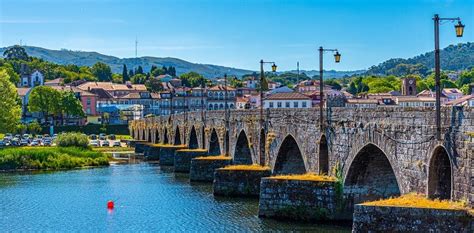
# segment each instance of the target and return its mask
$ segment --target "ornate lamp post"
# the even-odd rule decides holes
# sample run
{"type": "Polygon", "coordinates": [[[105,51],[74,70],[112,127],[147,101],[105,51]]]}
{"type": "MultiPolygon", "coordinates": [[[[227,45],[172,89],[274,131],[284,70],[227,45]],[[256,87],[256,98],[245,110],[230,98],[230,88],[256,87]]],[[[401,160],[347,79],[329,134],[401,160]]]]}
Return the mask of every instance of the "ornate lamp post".
{"type": "Polygon", "coordinates": [[[441,21],[458,21],[458,23],[455,27],[456,36],[462,38],[465,25],[462,24],[459,17],[455,18],[440,18],[438,14],[435,14],[433,19],[434,23],[434,34],[435,50],[435,78],[436,100],[436,136],[437,140],[441,140],[441,104],[440,99],[441,95],[440,78],[440,59],[439,38],[439,26],[441,21]]]}
{"type": "MultiPolygon", "coordinates": [[[[272,67],[272,72],[276,72],[277,68],[277,65],[273,62],[266,62],[262,60],[260,62],[260,72],[261,70],[260,77],[260,89],[259,87],[260,95],[260,130],[264,129],[264,125],[263,110],[264,106],[263,105],[263,85],[265,77],[264,76],[264,64],[272,64],[271,69],[272,67]]],[[[260,141],[259,146],[259,151],[260,165],[264,166],[265,165],[264,154],[264,146],[260,141]]],[[[261,137],[260,140],[262,140],[261,137]]]]}
{"type": "Polygon", "coordinates": [[[324,103],[323,100],[324,96],[323,89],[323,55],[325,51],[336,52],[334,53],[335,63],[339,63],[340,61],[341,55],[338,51],[337,49],[325,49],[321,46],[320,48],[319,46],[319,58],[320,72],[319,79],[320,99],[319,105],[320,109],[320,125],[321,133],[324,129],[323,111],[323,107],[324,103]]]}

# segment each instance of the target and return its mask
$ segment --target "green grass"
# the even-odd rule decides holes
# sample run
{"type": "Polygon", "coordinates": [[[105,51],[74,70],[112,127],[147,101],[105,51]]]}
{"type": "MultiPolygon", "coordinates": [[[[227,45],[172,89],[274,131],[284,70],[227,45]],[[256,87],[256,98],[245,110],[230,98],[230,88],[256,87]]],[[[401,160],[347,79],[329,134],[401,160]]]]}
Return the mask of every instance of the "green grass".
{"type": "Polygon", "coordinates": [[[0,150],[0,170],[54,170],[69,169],[93,166],[109,166],[109,160],[107,156],[100,152],[98,152],[87,149],[71,147],[50,147],[46,148],[36,147],[26,147],[22,148],[9,148],[0,150]]]}
{"type": "Polygon", "coordinates": [[[129,135],[116,135],[116,139],[119,140],[129,140],[134,139],[129,135]]]}

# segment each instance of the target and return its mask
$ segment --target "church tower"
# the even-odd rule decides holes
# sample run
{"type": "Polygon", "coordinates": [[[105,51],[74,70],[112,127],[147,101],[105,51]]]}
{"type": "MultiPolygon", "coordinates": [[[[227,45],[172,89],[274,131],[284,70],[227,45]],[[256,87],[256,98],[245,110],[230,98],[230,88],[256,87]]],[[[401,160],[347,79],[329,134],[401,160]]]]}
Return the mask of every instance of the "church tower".
{"type": "Polygon", "coordinates": [[[417,94],[416,81],[416,80],[417,79],[409,77],[411,78],[403,78],[402,81],[402,85],[401,92],[402,90],[402,95],[409,96],[414,96],[417,94]]]}

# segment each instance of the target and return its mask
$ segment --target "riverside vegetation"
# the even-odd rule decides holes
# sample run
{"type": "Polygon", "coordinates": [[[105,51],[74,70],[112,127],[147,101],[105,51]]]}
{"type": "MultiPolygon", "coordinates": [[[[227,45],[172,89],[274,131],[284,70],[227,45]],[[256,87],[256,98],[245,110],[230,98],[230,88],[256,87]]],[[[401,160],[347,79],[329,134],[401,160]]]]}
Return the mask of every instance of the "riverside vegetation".
{"type": "Polygon", "coordinates": [[[91,150],[87,144],[88,141],[87,136],[77,133],[68,133],[58,136],[56,144],[57,143],[58,147],[27,147],[7,148],[0,151],[0,171],[38,170],[57,170],[96,166],[109,166],[109,160],[108,156],[100,152],[91,150]]]}

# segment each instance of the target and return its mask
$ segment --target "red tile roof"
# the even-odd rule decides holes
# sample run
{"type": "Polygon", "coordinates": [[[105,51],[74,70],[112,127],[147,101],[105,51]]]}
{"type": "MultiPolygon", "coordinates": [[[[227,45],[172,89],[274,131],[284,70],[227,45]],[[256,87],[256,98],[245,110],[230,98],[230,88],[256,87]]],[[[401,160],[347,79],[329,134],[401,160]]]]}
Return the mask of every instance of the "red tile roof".
{"type": "Polygon", "coordinates": [[[311,98],[305,95],[298,93],[294,92],[292,93],[276,93],[269,96],[264,99],[268,100],[311,100],[311,98]]]}

